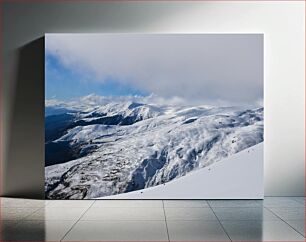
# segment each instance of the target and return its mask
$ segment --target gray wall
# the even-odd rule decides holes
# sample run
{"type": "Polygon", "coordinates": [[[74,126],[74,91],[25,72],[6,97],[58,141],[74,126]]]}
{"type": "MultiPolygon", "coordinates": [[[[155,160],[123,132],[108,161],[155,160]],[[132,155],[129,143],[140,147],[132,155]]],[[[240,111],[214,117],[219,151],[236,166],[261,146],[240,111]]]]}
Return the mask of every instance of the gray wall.
{"type": "Polygon", "coordinates": [[[44,92],[44,33],[75,32],[181,32],[252,32],[265,34],[265,194],[275,196],[279,195],[292,196],[304,195],[304,89],[304,10],[303,2],[289,3],[227,2],[146,2],[83,2],[45,3],[3,3],[3,10],[3,56],[3,116],[1,115],[3,126],[3,157],[2,168],[3,196],[39,197],[44,197],[44,128],[43,124],[44,92]]]}

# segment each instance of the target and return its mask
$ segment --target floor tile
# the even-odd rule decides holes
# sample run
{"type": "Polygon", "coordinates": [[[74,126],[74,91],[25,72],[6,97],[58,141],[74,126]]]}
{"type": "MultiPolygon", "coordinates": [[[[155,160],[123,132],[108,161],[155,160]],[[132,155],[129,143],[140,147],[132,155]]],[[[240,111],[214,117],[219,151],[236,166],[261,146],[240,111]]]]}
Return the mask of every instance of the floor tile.
{"type": "Polygon", "coordinates": [[[34,208],[30,207],[26,208],[19,208],[7,207],[3,207],[5,208],[1,208],[1,214],[0,219],[3,220],[20,220],[25,218],[32,214],[36,211],[40,209],[41,208],[34,208]]]}
{"type": "Polygon", "coordinates": [[[17,207],[22,208],[26,208],[30,207],[39,208],[43,207],[49,202],[44,200],[28,199],[10,198],[0,198],[1,207],[15,208],[17,207]]]}
{"type": "Polygon", "coordinates": [[[26,220],[28,221],[23,221],[16,226],[12,229],[12,233],[6,235],[6,240],[21,241],[60,241],[62,237],[66,234],[73,225],[74,221],[48,221],[38,220],[32,221],[26,220]]]}
{"type": "Polygon", "coordinates": [[[287,220],[284,222],[286,222],[296,230],[305,236],[305,220],[287,220]]]}
{"type": "Polygon", "coordinates": [[[296,200],[295,199],[294,197],[265,197],[264,201],[263,203],[265,207],[304,207],[304,205],[296,200]]]}
{"type": "Polygon", "coordinates": [[[58,208],[56,207],[63,208],[88,208],[96,201],[92,200],[50,200],[46,206],[46,207],[51,208],[58,208]]]}
{"type": "Polygon", "coordinates": [[[175,207],[187,207],[185,208],[191,207],[189,208],[196,207],[200,207],[198,208],[205,207],[209,207],[206,201],[204,200],[164,200],[163,203],[164,203],[164,207],[170,207],[168,208],[175,207]]]}
{"type": "Polygon", "coordinates": [[[87,209],[88,208],[42,208],[37,211],[26,218],[26,220],[77,220],[84,214],[87,209]]]}
{"type": "Polygon", "coordinates": [[[264,220],[278,220],[280,219],[271,212],[264,208],[258,207],[254,207],[252,208],[213,208],[213,210],[218,218],[221,220],[264,220]]]}
{"type": "Polygon", "coordinates": [[[282,219],[287,220],[301,220],[305,219],[305,208],[303,207],[296,207],[278,208],[272,207],[274,208],[269,208],[270,210],[282,219]]]}
{"type": "Polygon", "coordinates": [[[166,228],[165,221],[79,221],[67,235],[63,241],[128,241],[168,241],[167,232],[166,228]]]}
{"type": "Polygon", "coordinates": [[[82,220],[108,220],[106,221],[115,220],[165,220],[163,208],[142,208],[144,207],[136,208],[132,207],[128,208],[97,208],[91,207],[84,215],[81,219],[82,220]]]}
{"type": "Polygon", "coordinates": [[[217,220],[217,219],[213,212],[210,208],[165,208],[166,219],[167,221],[174,220],[217,220]]]}
{"type": "Polygon", "coordinates": [[[105,208],[118,207],[126,207],[141,208],[139,207],[149,208],[153,207],[160,208],[163,206],[162,201],[163,200],[96,200],[94,204],[93,205],[94,208],[100,208],[107,207],[105,208]]]}
{"type": "Polygon", "coordinates": [[[263,200],[207,200],[208,204],[212,207],[239,207],[237,208],[246,207],[263,207],[263,200]]]}
{"type": "Polygon", "coordinates": [[[305,197],[293,197],[293,199],[305,206],[305,197]]]}
{"type": "Polygon", "coordinates": [[[20,221],[16,220],[3,220],[1,221],[0,222],[0,241],[7,241],[9,240],[9,236],[14,233],[15,229],[15,228],[20,221]]]}
{"type": "Polygon", "coordinates": [[[0,240],[11,240],[15,241],[30,240],[45,240],[58,241],[67,233],[74,223],[78,222],[64,239],[69,240],[100,240],[164,241],[168,241],[165,219],[165,213],[171,241],[221,241],[229,240],[214,214],[216,214],[233,240],[295,241],[304,240],[305,232],[305,197],[267,197],[264,201],[258,200],[207,200],[147,200],[50,200],[46,201],[40,200],[5,198],[1,198],[1,215],[0,228],[2,236],[0,240]]]}
{"type": "Polygon", "coordinates": [[[235,241],[303,241],[306,239],[285,223],[282,221],[257,221],[221,221],[222,224],[232,240],[235,241]]]}
{"type": "Polygon", "coordinates": [[[170,241],[229,241],[229,239],[218,221],[167,221],[168,230],[169,234],[170,241]]]}

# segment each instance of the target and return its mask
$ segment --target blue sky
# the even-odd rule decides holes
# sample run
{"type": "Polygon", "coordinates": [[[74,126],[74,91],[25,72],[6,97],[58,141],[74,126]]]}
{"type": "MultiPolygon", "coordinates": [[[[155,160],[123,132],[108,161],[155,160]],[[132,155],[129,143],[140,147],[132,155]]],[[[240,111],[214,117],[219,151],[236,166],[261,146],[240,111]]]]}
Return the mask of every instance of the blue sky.
{"type": "Polygon", "coordinates": [[[69,99],[94,93],[98,95],[109,96],[142,95],[148,95],[152,93],[163,98],[178,97],[192,103],[232,105],[247,105],[255,103],[262,103],[263,97],[263,34],[258,34],[46,34],[45,40],[46,56],[46,98],[69,99]]]}
{"type": "Polygon", "coordinates": [[[75,68],[68,67],[64,66],[57,56],[46,52],[45,61],[45,99],[53,99],[68,100],[74,98],[88,95],[93,93],[98,95],[107,96],[117,96],[138,95],[143,96],[149,94],[136,89],[130,85],[124,84],[115,80],[108,78],[103,80],[103,82],[99,81],[96,76],[92,73],[83,69],[76,70],[75,68]]]}

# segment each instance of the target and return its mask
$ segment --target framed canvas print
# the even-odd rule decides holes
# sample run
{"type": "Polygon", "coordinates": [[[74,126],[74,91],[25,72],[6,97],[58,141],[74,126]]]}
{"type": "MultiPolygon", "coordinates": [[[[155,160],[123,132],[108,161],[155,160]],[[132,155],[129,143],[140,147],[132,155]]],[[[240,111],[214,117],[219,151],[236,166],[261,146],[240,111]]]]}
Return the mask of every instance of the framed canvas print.
{"type": "Polygon", "coordinates": [[[45,34],[45,195],[47,199],[207,199],[263,199],[263,140],[264,134],[263,111],[263,34],[45,34]]]}

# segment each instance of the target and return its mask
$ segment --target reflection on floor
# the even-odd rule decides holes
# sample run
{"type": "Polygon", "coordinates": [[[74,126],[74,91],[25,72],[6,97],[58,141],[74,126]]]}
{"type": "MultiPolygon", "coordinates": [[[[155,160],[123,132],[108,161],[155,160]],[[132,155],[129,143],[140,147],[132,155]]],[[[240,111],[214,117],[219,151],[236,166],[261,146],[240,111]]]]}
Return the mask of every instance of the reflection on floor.
{"type": "Polygon", "coordinates": [[[1,232],[0,241],[24,240],[41,241],[154,241],[275,241],[305,241],[305,197],[266,197],[264,201],[258,200],[107,200],[75,201],[71,200],[59,201],[49,201],[7,198],[1,198],[1,220],[0,224],[1,232]]]}

